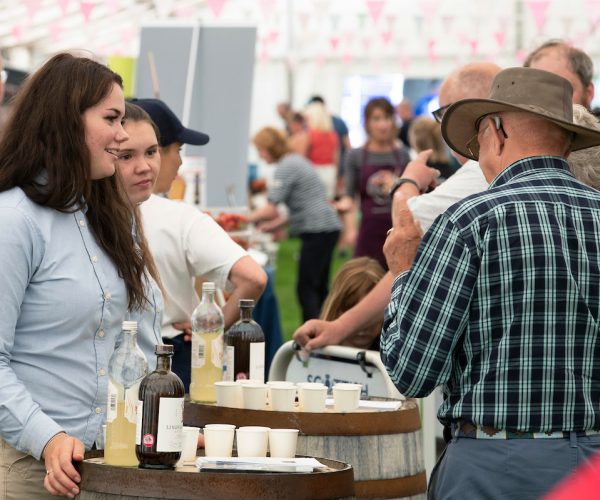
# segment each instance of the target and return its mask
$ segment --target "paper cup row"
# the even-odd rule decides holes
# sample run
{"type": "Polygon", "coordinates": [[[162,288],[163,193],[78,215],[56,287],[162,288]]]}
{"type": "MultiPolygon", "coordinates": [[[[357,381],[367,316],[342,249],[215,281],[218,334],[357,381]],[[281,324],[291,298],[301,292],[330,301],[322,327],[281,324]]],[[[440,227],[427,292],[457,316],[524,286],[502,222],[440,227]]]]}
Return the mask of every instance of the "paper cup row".
{"type": "Polygon", "coordinates": [[[205,457],[232,457],[234,433],[236,437],[236,447],[238,457],[265,457],[268,449],[271,457],[284,458],[295,458],[298,429],[272,429],[268,427],[254,426],[247,426],[236,429],[234,424],[209,424],[204,427],[205,451],[205,457]]]}
{"type": "MultiPolygon", "coordinates": [[[[216,388],[217,404],[220,406],[240,408],[255,410],[264,410],[268,408],[275,411],[293,411],[296,407],[295,402],[298,395],[298,410],[308,412],[324,412],[326,407],[327,387],[321,383],[303,383],[295,384],[291,382],[273,381],[264,384],[250,380],[231,382],[222,381],[215,383],[216,388]]],[[[339,383],[333,386],[334,407],[336,411],[345,412],[353,411],[358,408],[362,386],[359,384],[339,383]]]]}

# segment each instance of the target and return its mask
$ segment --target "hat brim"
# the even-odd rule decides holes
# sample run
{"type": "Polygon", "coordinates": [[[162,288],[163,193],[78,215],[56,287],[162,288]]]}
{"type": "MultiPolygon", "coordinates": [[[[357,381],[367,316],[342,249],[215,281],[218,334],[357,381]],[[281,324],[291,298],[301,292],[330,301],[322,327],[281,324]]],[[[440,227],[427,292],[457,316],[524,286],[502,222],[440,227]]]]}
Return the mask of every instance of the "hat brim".
{"type": "Polygon", "coordinates": [[[567,121],[556,118],[537,106],[529,106],[525,105],[519,106],[508,104],[504,102],[488,99],[465,99],[452,104],[445,112],[441,126],[442,135],[448,146],[460,155],[478,161],[478,155],[471,154],[467,148],[467,144],[477,133],[476,124],[477,120],[485,115],[509,111],[521,111],[528,112],[554,123],[564,129],[572,133],[571,151],[588,148],[593,146],[600,145],[600,131],[583,127],[567,121]]]}
{"type": "Polygon", "coordinates": [[[208,143],[210,139],[208,135],[201,132],[192,130],[184,127],[178,136],[179,142],[185,144],[196,145],[200,146],[208,143]]]}

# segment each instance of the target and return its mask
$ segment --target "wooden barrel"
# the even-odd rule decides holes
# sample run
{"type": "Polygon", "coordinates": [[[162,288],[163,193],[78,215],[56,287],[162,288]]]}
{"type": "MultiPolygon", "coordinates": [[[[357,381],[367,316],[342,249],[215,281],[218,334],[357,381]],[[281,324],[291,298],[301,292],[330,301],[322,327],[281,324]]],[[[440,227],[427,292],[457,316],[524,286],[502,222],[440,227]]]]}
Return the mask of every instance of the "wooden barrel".
{"type": "Polygon", "coordinates": [[[349,413],[340,413],[328,409],[325,413],[287,412],[248,410],[190,403],[186,403],[184,414],[185,425],[202,426],[209,423],[229,423],[237,426],[260,425],[275,428],[296,428],[300,430],[297,449],[297,454],[323,456],[351,464],[354,469],[355,490],[357,498],[425,498],[426,480],[422,449],[420,416],[416,401],[409,399],[396,411],[387,411],[364,409],[349,413]]]}
{"type": "Polygon", "coordinates": [[[303,500],[316,499],[354,498],[353,469],[347,464],[332,460],[319,458],[317,459],[329,468],[310,473],[199,472],[194,465],[185,465],[174,470],[153,470],[110,466],[105,464],[102,458],[85,459],[79,466],[81,475],[80,494],[77,498],[83,500],[152,500],[175,499],[186,500],[207,499],[214,500],[267,499],[278,500],[286,498],[303,500]]]}

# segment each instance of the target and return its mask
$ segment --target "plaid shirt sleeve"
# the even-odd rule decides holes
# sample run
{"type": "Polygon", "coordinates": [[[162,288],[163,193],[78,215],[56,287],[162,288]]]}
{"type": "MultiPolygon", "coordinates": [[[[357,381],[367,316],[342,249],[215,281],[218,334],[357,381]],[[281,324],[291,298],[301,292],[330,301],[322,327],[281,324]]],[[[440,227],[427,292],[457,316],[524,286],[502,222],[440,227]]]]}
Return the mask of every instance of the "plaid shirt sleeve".
{"type": "Polygon", "coordinates": [[[381,357],[392,380],[403,395],[410,397],[425,397],[436,387],[448,381],[451,374],[453,350],[467,327],[471,296],[478,272],[477,257],[447,216],[442,215],[425,235],[410,271],[398,277],[393,284],[391,301],[386,311],[381,339],[381,357]]]}

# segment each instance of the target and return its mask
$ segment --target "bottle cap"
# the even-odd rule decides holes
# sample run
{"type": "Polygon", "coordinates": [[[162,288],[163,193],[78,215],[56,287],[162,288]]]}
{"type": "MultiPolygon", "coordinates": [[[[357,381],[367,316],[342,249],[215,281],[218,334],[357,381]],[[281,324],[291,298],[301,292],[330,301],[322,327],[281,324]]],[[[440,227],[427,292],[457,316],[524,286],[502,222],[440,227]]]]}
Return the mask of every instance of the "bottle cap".
{"type": "Polygon", "coordinates": [[[137,332],[138,327],[137,322],[138,321],[123,321],[122,326],[122,330],[124,331],[133,332],[137,332]]]}
{"type": "Polygon", "coordinates": [[[213,282],[204,282],[202,285],[202,290],[205,291],[215,291],[216,289],[215,283],[213,282]]]}
{"type": "Polygon", "coordinates": [[[172,345],[158,344],[159,345],[155,345],[155,354],[160,355],[171,355],[174,353],[174,349],[172,345]]]}
{"type": "Polygon", "coordinates": [[[240,299],[239,302],[239,306],[240,308],[245,307],[254,307],[255,303],[256,302],[252,299],[240,299]]]}

